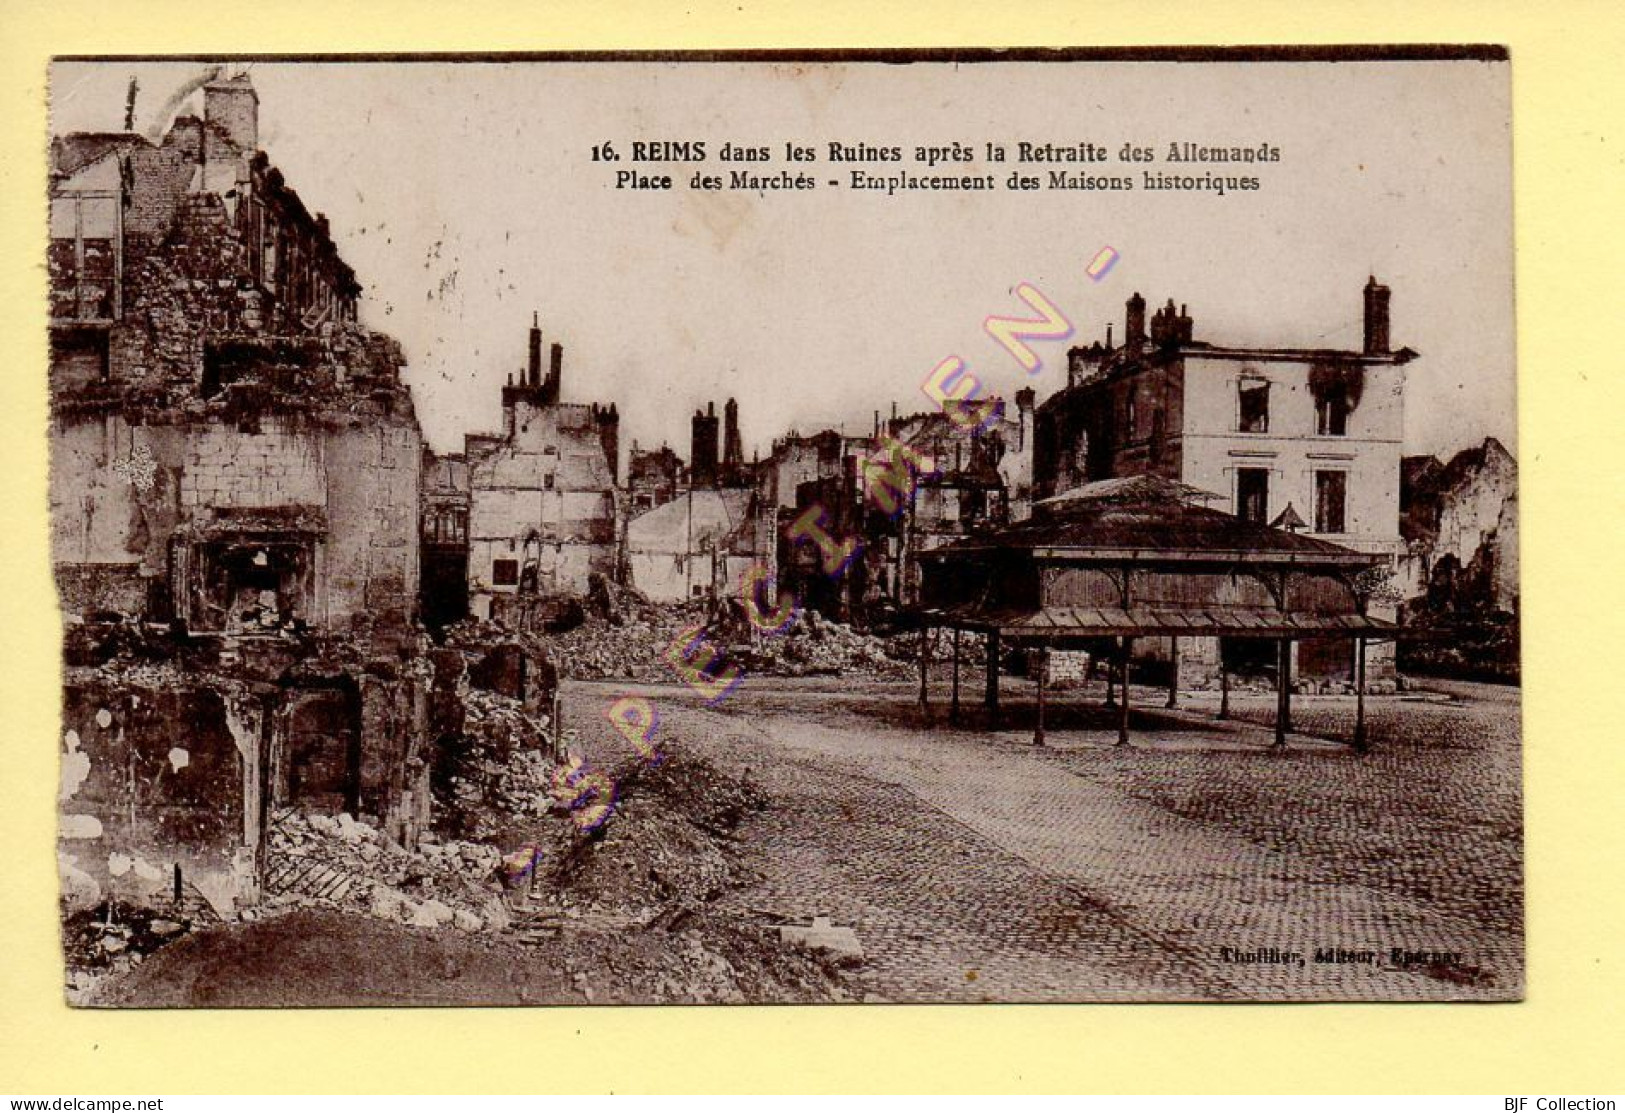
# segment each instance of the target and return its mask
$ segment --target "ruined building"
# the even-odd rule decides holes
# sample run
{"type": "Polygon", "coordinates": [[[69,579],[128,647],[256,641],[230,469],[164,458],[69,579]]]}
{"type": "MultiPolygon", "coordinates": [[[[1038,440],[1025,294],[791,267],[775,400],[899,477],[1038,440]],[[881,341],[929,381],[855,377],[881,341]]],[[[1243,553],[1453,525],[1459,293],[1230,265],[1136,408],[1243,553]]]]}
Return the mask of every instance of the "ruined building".
{"type": "Polygon", "coordinates": [[[529,333],[529,360],[517,383],[510,379],[502,391],[502,432],[466,435],[464,455],[469,473],[468,574],[469,607],[474,616],[526,627],[558,597],[585,594],[592,574],[618,579],[618,489],[619,417],[616,407],[562,402],[563,347],[553,343],[545,377],[542,366],[543,337],[535,319],[529,333]]]}
{"type": "Polygon", "coordinates": [[[421,613],[426,626],[437,630],[468,617],[470,479],[466,456],[456,453],[440,455],[425,447],[423,455],[420,523],[421,613]]]}
{"type": "Polygon", "coordinates": [[[1399,575],[1406,600],[1442,611],[1478,611],[1514,614],[1519,610],[1517,463],[1505,447],[1493,437],[1442,462],[1434,456],[1405,457],[1401,491],[1402,531],[1408,548],[1399,575]]]}
{"type": "MultiPolygon", "coordinates": [[[[1405,367],[1418,353],[1390,344],[1390,290],[1372,278],[1364,288],[1363,344],[1358,352],[1300,347],[1250,348],[1196,340],[1192,317],[1171,300],[1147,322],[1145,301],[1137,292],[1127,302],[1123,340],[1071,349],[1068,386],[1045,401],[1036,414],[1034,473],[1035,496],[1054,497],[1089,483],[1144,474],[1172,480],[1215,495],[1218,506],[1250,522],[1297,530],[1356,551],[1396,558],[1403,550],[1399,527],[1399,492],[1405,367]]],[[[1349,642],[1305,639],[1299,644],[1297,665],[1305,675],[1346,681],[1353,673],[1349,642]]],[[[1179,661],[1195,680],[1216,670],[1217,645],[1210,639],[1188,639],[1179,661]]],[[[1392,667],[1392,644],[1373,648],[1371,666],[1379,672],[1392,667]]]]}
{"type": "Polygon", "coordinates": [[[629,453],[627,489],[629,513],[636,514],[665,504],[676,498],[688,485],[686,467],[676,452],[663,443],[658,450],[642,450],[635,440],[629,453]]]}
{"type": "Polygon", "coordinates": [[[987,426],[973,431],[957,427],[940,409],[899,417],[895,405],[887,420],[876,410],[872,436],[859,438],[828,430],[805,438],[794,434],[775,441],[771,455],[757,466],[758,488],[765,505],[777,506],[780,527],[776,558],[784,583],[810,606],[827,616],[868,626],[918,601],[920,553],[965,537],[975,530],[1026,518],[1031,506],[1034,391],[1019,390],[1014,408],[998,398],[987,426]],[[818,548],[790,537],[792,524],[815,508],[823,509],[822,528],[834,537],[860,539],[861,551],[835,578],[822,571],[818,548]]]}
{"type": "Polygon", "coordinates": [[[871,605],[911,606],[919,600],[920,554],[962,539],[976,531],[1026,519],[1030,512],[1034,391],[1027,387],[1016,393],[1015,407],[995,399],[996,415],[983,427],[968,431],[953,423],[941,409],[888,420],[884,433],[930,465],[915,476],[912,495],[896,514],[873,513],[878,499],[869,494],[864,536],[871,581],[863,599],[871,605]]]}
{"type": "Polygon", "coordinates": [[[355,324],[359,283],[334,246],[325,217],[310,211],[258,148],[258,97],[247,76],[214,79],[203,88],[203,116],[179,115],[157,143],[131,133],[66,135],[53,142],[50,210],[52,558],[66,624],[61,854],[65,898],[199,896],[223,911],[256,896],[270,818],[287,804],[368,817],[409,842],[426,814],[423,681],[416,654],[417,520],[422,439],[395,342],[355,324]]]}
{"type": "Polygon", "coordinates": [[[629,584],[656,602],[676,602],[693,598],[721,598],[736,592],[742,575],[757,559],[759,537],[772,531],[771,515],[763,522],[757,494],[746,488],[701,488],[684,491],[671,501],[630,519],[626,535],[626,562],[629,584]]]}
{"type": "Polygon", "coordinates": [[[627,582],[654,601],[671,602],[697,598],[718,599],[737,592],[741,576],[753,565],[773,569],[775,511],[752,485],[754,470],[744,463],[736,400],[729,398],[723,409],[722,457],[718,458],[718,420],[713,402],[692,417],[693,481],[683,484],[681,462],[664,446],[659,454],[634,454],[635,473],[631,481],[632,515],[626,526],[624,564],[627,582]]]}

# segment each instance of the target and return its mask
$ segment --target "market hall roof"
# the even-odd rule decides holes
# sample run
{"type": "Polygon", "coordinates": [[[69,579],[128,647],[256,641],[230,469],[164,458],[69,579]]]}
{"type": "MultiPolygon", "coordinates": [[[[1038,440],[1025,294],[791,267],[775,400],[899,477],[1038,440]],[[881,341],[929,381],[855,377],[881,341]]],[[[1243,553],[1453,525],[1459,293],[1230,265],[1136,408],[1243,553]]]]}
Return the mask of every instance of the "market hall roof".
{"type": "Polygon", "coordinates": [[[1165,562],[1194,560],[1254,564],[1298,564],[1357,569],[1373,565],[1381,559],[1314,537],[1273,528],[1193,503],[1196,499],[1218,497],[1189,486],[1153,476],[1141,475],[1097,481],[1035,504],[1033,519],[971,537],[921,555],[922,560],[955,560],[998,551],[1025,551],[1041,558],[1165,562]]]}
{"type": "Polygon", "coordinates": [[[1146,606],[1123,608],[1047,607],[1033,608],[986,606],[976,602],[925,610],[920,613],[928,624],[996,632],[1011,638],[1037,640],[1070,637],[1209,636],[1271,638],[1308,636],[1319,637],[1364,635],[1380,640],[1397,629],[1394,623],[1365,615],[1278,612],[1267,608],[1146,606]]]}
{"type": "Polygon", "coordinates": [[[1364,614],[1354,578],[1383,560],[1319,539],[1258,524],[1193,503],[1207,493],[1164,479],[1144,475],[1096,482],[1037,504],[1034,519],[974,536],[920,555],[927,581],[917,617],[926,624],[992,631],[1023,640],[1155,635],[1249,637],[1392,636],[1394,624],[1364,614]],[[1044,569],[1085,569],[1056,578],[1044,569]]]}

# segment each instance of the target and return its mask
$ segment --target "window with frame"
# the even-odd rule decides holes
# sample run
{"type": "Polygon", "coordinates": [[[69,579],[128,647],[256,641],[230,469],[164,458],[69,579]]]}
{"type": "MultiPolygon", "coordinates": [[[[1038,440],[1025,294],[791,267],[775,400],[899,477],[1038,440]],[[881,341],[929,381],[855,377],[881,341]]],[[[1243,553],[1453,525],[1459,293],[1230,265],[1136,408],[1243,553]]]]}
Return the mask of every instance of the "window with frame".
{"type": "Polygon", "coordinates": [[[1347,473],[1343,471],[1317,471],[1314,476],[1315,496],[1315,529],[1316,533],[1339,534],[1346,532],[1346,509],[1347,473]]]}
{"type": "Polygon", "coordinates": [[[1340,392],[1329,392],[1316,398],[1316,431],[1317,435],[1336,436],[1347,436],[1347,421],[1350,409],[1346,395],[1340,392]]]}
{"type": "Polygon", "coordinates": [[[1244,380],[1238,384],[1238,428],[1241,433],[1267,433],[1269,428],[1269,382],[1261,380],[1244,380]]]}
{"type": "Polygon", "coordinates": [[[1269,488],[1269,468],[1239,468],[1236,474],[1236,516],[1246,521],[1262,525],[1268,522],[1269,488]]]}
{"type": "Polygon", "coordinates": [[[495,559],[492,565],[492,584],[500,587],[517,586],[519,577],[519,562],[515,559],[495,559]]]}

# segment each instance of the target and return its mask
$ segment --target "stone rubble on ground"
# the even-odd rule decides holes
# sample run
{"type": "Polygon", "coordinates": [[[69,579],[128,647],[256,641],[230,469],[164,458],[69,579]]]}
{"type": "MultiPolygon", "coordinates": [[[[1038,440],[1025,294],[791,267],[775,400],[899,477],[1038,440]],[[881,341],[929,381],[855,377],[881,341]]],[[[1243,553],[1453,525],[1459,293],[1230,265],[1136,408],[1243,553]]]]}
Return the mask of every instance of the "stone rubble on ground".
{"type": "Polygon", "coordinates": [[[267,905],[274,908],[325,907],[419,927],[439,927],[454,923],[468,932],[507,922],[495,876],[502,855],[495,847],[471,841],[423,842],[414,854],[383,836],[373,827],[342,812],[338,817],[292,812],[278,819],[271,831],[267,905]]]}

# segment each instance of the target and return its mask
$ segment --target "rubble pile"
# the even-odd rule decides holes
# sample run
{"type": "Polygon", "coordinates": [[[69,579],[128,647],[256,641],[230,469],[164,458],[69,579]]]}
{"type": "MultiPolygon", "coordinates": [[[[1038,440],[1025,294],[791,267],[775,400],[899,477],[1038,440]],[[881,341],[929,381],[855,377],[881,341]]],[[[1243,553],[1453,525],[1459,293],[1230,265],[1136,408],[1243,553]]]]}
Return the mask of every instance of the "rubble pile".
{"type": "MultiPolygon", "coordinates": [[[[889,680],[908,679],[917,671],[918,634],[911,631],[885,636],[863,632],[803,609],[783,632],[765,632],[753,629],[737,606],[714,609],[706,601],[654,604],[634,590],[597,579],[585,602],[586,619],[574,628],[554,635],[511,633],[493,624],[467,620],[446,629],[445,645],[455,648],[471,648],[505,638],[518,641],[558,662],[561,673],[576,679],[666,683],[674,678],[668,655],[683,633],[700,628],[707,639],[747,672],[790,677],[836,675],[889,680]]],[[[982,650],[980,635],[962,635],[961,656],[966,665],[980,662],[982,650]]],[[[933,634],[933,663],[947,662],[951,635],[939,630],[933,634]]]]}
{"type": "Polygon", "coordinates": [[[643,682],[664,682],[672,680],[672,670],[664,655],[683,631],[707,623],[707,611],[704,603],[682,603],[662,606],[645,602],[621,588],[621,595],[607,617],[596,612],[578,628],[548,640],[565,674],[578,679],[628,679],[643,682]]]}
{"type": "Polygon", "coordinates": [[[459,838],[482,839],[497,837],[516,822],[541,821],[552,805],[550,790],[557,763],[553,760],[546,719],[526,712],[519,701],[471,688],[464,697],[464,728],[461,734],[441,741],[431,782],[435,797],[435,829],[459,838]]]}
{"type": "Polygon", "coordinates": [[[666,655],[682,633],[700,626],[710,641],[748,672],[780,676],[850,675],[899,680],[911,675],[918,642],[913,634],[884,639],[826,619],[811,611],[802,611],[789,628],[776,635],[740,629],[740,624],[712,621],[704,603],[657,605],[641,603],[616,611],[618,622],[593,616],[579,628],[550,641],[566,674],[579,679],[626,679],[649,683],[669,682],[674,674],[666,655]]]}
{"type": "Polygon", "coordinates": [[[271,831],[266,908],[325,907],[386,921],[424,927],[451,926],[471,932],[507,924],[498,875],[502,854],[492,845],[465,841],[423,842],[415,854],[382,836],[375,828],[341,813],[337,818],[293,811],[280,818],[271,831]]]}
{"type": "Polygon", "coordinates": [[[68,997],[71,1004],[82,1004],[97,984],[109,974],[125,974],[158,949],[187,935],[194,927],[213,920],[205,906],[177,908],[164,912],[135,906],[121,901],[104,901],[94,907],[77,910],[63,921],[61,935],[64,955],[68,997]]]}
{"type": "Polygon", "coordinates": [[[592,936],[570,935],[574,961],[598,971],[595,977],[577,974],[577,988],[590,1000],[604,998],[630,1002],[709,1003],[842,1000],[846,997],[834,959],[783,943],[776,928],[720,911],[719,899],[751,879],[730,849],[736,828],[747,815],[767,807],[767,799],[745,770],[735,776],[681,750],[667,754],[658,764],[616,771],[620,793],[613,819],[595,835],[581,836],[536,882],[535,897],[549,913],[591,929],[594,922],[622,922],[614,949],[589,962],[592,936]]]}
{"type": "Polygon", "coordinates": [[[753,651],[751,660],[757,671],[783,676],[854,675],[883,679],[905,679],[915,666],[912,661],[917,651],[917,636],[905,635],[889,639],[857,631],[846,625],[823,618],[817,612],[804,610],[781,636],[764,640],[753,651]]]}
{"type": "Polygon", "coordinates": [[[657,1003],[715,1003],[814,1002],[850,1000],[832,960],[782,942],[774,928],[740,920],[726,921],[702,915],[694,920],[677,922],[669,929],[659,922],[645,929],[661,943],[658,966],[636,982],[636,999],[657,1003]]]}
{"type": "Polygon", "coordinates": [[[599,837],[581,838],[551,871],[552,881],[577,899],[592,903],[642,906],[674,904],[693,908],[717,898],[737,881],[735,866],[722,848],[746,814],[766,807],[766,798],[745,773],[743,778],[725,774],[701,758],[679,752],[667,754],[658,764],[634,767],[618,776],[618,799],[613,816],[599,837]]]}

